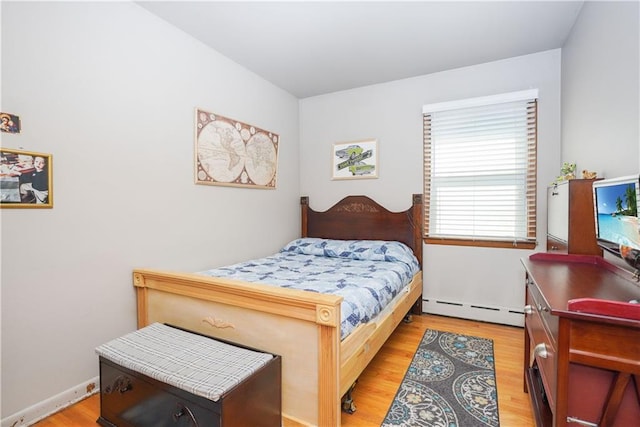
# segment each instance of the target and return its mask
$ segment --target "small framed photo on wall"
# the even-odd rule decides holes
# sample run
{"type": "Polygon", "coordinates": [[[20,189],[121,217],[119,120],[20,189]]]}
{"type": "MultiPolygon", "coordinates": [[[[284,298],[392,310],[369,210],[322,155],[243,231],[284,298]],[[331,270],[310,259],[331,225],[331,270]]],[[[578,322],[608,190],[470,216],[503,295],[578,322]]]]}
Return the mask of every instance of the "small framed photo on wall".
{"type": "Polygon", "coordinates": [[[19,116],[4,112],[0,112],[0,131],[8,133],[20,133],[21,126],[20,125],[20,120],[19,116]]]}
{"type": "Polygon", "coordinates": [[[2,148],[0,152],[0,208],[53,208],[52,155],[40,153],[2,148]]]}
{"type": "Polygon", "coordinates": [[[377,142],[374,138],[368,140],[364,140],[348,142],[334,143],[332,153],[332,179],[336,180],[341,179],[353,179],[374,178],[378,178],[378,159],[377,142]]]}

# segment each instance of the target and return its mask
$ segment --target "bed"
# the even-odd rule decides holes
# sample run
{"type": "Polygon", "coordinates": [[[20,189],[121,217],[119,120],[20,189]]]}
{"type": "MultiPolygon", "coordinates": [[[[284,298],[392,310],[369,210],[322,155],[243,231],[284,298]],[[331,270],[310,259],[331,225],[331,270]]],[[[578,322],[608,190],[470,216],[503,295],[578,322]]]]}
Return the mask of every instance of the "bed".
{"type": "MultiPolygon", "coordinates": [[[[211,277],[201,273],[181,273],[144,269],[134,269],[133,280],[137,295],[138,328],[144,327],[155,322],[166,323],[282,356],[283,426],[339,426],[341,419],[341,399],[350,389],[364,369],[397,326],[409,312],[421,314],[422,270],[417,271],[403,290],[395,295],[390,304],[371,320],[357,326],[343,339],[342,316],[343,297],[305,290],[276,287],[261,283],[241,281],[225,277],[211,277]]],[[[412,250],[418,265],[422,267],[422,238],[421,233],[422,195],[414,194],[409,209],[399,212],[391,212],[366,196],[348,196],[324,212],[311,210],[308,197],[301,197],[301,238],[343,240],[375,240],[400,242],[412,250]]]]}

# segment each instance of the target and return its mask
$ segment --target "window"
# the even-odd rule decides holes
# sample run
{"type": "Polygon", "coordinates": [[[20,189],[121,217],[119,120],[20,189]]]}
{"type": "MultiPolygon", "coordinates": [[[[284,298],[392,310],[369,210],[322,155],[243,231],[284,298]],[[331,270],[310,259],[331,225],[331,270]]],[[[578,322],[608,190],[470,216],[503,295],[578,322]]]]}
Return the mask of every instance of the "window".
{"type": "Polygon", "coordinates": [[[535,248],[536,228],[536,189],[537,89],[493,96],[427,105],[423,109],[424,139],[424,230],[426,243],[528,248],[535,248]]]}

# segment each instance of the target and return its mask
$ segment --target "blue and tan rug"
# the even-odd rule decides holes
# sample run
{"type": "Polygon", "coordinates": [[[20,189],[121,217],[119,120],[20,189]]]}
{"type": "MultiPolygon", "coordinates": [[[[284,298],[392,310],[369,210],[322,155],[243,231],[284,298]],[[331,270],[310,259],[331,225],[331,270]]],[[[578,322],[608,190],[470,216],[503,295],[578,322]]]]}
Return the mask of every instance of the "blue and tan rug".
{"type": "Polygon", "coordinates": [[[381,427],[401,426],[407,427],[427,426],[432,427],[462,427],[499,426],[498,405],[494,366],[493,340],[443,332],[427,329],[386,416],[381,427]]]}

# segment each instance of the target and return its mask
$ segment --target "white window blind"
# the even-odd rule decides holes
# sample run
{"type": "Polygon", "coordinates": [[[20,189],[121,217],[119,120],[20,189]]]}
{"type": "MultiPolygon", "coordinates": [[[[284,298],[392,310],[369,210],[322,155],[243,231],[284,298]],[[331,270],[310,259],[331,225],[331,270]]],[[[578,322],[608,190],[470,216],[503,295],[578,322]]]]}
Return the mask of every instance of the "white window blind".
{"type": "Polygon", "coordinates": [[[530,242],[535,241],[536,225],[536,165],[537,91],[526,91],[496,96],[470,99],[458,102],[436,104],[424,107],[424,184],[425,206],[424,225],[426,238],[484,241],[530,242]]]}

